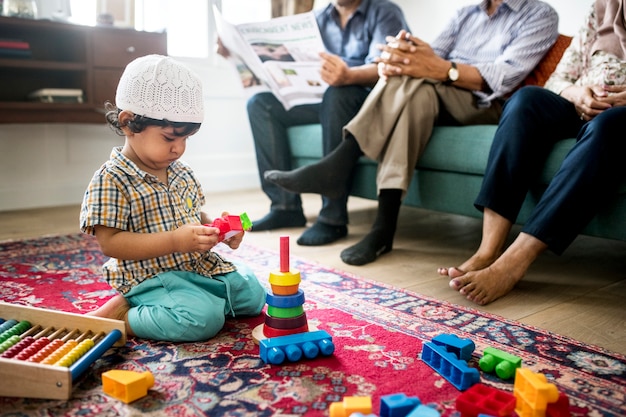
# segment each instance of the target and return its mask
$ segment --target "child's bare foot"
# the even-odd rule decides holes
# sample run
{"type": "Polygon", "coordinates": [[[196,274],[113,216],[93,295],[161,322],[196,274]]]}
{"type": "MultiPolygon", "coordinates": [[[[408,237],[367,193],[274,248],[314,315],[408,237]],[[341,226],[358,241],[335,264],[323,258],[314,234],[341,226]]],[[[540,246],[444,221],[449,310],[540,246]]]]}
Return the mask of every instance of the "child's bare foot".
{"type": "Polygon", "coordinates": [[[107,318],[119,320],[125,320],[126,316],[130,307],[127,301],[121,294],[117,294],[109,300],[104,304],[94,311],[85,314],[89,315],[103,318],[107,318]]]}
{"type": "Polygon", "coordinates": [[[128,322],[127,317],[128,311],[130,310],[130,306],[125,298],[121,294],[117,294],[106,302],[106,303],[94,311],[85,314],[87,315],[124,321],[125,323],[126,334],[129,336],[135,336],[128,322]]]}

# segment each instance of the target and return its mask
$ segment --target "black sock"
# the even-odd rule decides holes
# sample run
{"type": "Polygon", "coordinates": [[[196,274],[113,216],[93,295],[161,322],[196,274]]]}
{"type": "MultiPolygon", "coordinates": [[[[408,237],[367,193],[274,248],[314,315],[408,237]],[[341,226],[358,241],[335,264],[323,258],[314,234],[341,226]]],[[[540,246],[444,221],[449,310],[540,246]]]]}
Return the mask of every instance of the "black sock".
{"type": "Polygon", "coordinates": [[[401,203],[402,190],[398,189],[382,189],[379,195],[377,216],[370,232],[359,242],[341,252],[341,259],[346,263],[352,265],[363,265],[374,261],[379,256],[392,250],[393,240],[395,234],[401,203]]]}
{"type": "Polygon", "coordinates": [[[340,226],[326,224],[318,220],[314,225],[305,231],[297,240],[297,244],[303,246],[318,246],[328,244],[336,241],[346,236],[347,234],[347,225],[338,225],[340,226]]]}
{"type": "Polygon", "coordinates": [[[268,181],[276,184],[291,192],[300,193],[314,193],[324,195],[330,198],[338,198],[346,194],[351,183],[352,173],[362,153],[358,144],[352,136],[348,136],[338,147],[315,164],[311,164],[291,171],[265,171],[264,178],[268,181]]]}
{"type": "Polygon", "coordinates": [[[376,218],[374,223],[372,229],[377,229],[384,230],[389,237],[389,240],[392,240],[397,226],[397,222],[402,201],[402,189],[381,189],[378,199],[378,209],[376,218]]]}

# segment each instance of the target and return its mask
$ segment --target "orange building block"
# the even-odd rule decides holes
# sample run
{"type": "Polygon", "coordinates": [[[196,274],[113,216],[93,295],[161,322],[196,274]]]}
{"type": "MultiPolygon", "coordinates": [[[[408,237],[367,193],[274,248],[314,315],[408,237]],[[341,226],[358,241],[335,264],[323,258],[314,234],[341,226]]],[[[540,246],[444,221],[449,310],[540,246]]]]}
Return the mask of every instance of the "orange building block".
{"type": "Polygon", "coordinates": [[[147,395],[147,390],[154,385],[154,376],[148,371],[142,372],[138,372],[127,370],[113,370],[102,373],[103,392],[110,396],[126,403],[132,402],[147,395]]]}
{"type": "Polygon", "coordinates": [[[357,397],[359,396],[353,396],[344,398],[342,402],[334,402],[329,405],[329,417],[348,417],[354,413],[371,414],[372,410],[372,404],[371,397],[365,396],[357,397]]]}
{"type": "Polygon", "coordinates": [[[535,373],[526,368],[517,368],[516,373],[514,387],[514,395],[516,399],[516,408],[515,410],[519,417],[544,417],[546,414],[546,410],[549,403],[555,403],[559,398],[559,393],[557,388],[553,383],[548,383],[545,375],[539,373],[535,373]]]}

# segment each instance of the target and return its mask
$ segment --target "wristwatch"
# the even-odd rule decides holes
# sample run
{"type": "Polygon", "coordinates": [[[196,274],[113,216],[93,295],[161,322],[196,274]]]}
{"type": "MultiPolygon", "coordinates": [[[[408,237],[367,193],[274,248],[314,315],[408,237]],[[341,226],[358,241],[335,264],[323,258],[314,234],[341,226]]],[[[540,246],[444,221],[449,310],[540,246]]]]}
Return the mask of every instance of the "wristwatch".
{"type": "Polygon", "coordinates": [[[451,66],[448,72],[447,77],[448,75],[447,82],[448,83],[452,83],[458,80],[459,76],[459,70],[458,72],[457,66],[455,62],[451,62],[451,66]]]}

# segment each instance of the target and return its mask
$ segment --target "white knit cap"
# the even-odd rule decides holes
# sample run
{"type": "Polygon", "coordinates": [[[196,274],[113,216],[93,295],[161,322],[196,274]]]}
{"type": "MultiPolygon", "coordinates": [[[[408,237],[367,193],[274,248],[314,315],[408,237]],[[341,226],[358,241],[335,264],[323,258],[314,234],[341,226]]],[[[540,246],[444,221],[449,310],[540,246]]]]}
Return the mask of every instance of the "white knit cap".
{"type": "Polygon", "coordinates": [[[159,120],[167,120],[171,122],[181,122],[202,123],[204,117],[202,85],[200,78],[182,64],[169,57],[158,55],[147,55],[134,60],[127,65],[119,81],[116,94],[116,105],[119,109],[130,111],[137,115],[159,120]]]}

